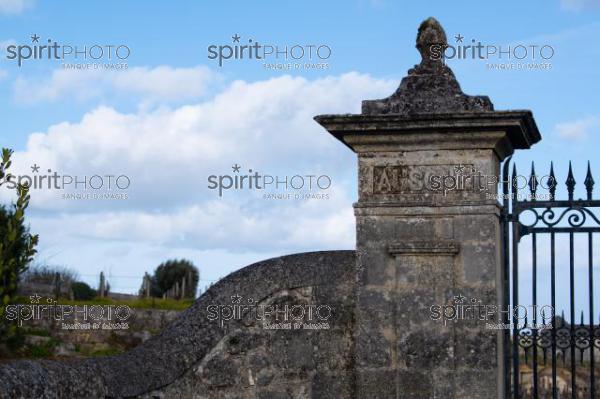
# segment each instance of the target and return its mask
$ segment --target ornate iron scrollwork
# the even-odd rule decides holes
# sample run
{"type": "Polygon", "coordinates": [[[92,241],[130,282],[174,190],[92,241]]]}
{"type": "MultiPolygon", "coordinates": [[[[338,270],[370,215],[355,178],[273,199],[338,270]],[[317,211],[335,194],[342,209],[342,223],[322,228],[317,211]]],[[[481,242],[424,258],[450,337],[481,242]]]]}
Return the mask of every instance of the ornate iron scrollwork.
{"type": "Polygon", "coordinates": [[[565,350],[571,347],[571,334],[570,327],[566,326],[562,326],[562,327],[556,329],[556,347],[561,350],[565,350]]]}
{"type": "Polygon", "coordinates": [[[577,348],[582,351],[586,350],[586,349],[590,348],[592,342],[591,338],[592,336],[589,326],[580,326],[575,329],[574,343],[577,348]]]}
{"type": "Polygon", "coordinates": [[[537,208],[528,208],[524,209],[519,213],[522,214],[528,211],[534,214],[534,219],[532,223],[524,223],[519,221],[520,224],[528,228],[537,227],[547,227],[551,228],[556,227],[564,220],[566,220],[568,227],[578,228],[584,225],[588,221],[588,217],[600,227],[600,219],[591,211],[585,207],[577,206],[572,206],[562,210],[558,215],[554,208],[547,208],[543,209],[537,208]]]}
{"type": "Polygon", "coordinates": [[[533,346],[533,332],[531,328],[525,327],[521,329],[520,328],[518,335],[518,340],[519,346],[525,349],[528,349],[533,346]]]}

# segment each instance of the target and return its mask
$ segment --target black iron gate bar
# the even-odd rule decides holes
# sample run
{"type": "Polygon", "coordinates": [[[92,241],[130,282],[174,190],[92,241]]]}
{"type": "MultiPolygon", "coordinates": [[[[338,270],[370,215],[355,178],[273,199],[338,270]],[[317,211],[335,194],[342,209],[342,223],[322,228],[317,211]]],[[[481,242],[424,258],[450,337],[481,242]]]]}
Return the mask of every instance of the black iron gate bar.
{"type": "MultiPolygon", "coordinates": [[[[533,162],[528,182],[530,199],[519,200],[518,177],[515,164],[511,175],[509,175],[509,157],[503,165],[502,189],[503,193],[502,207],[504,249],[504,268],[503,272],[504,288],[504,306],[508,309],[510,294],[511,252],[508,243],[512,249],[512,307],[519,305],[519,278],[518,246],[521,237],[532,234],[532,305],[537,307],[537,234],[545,233],[550,234],[551,307],[556,310],[556,281],[555,236],[562,233],[569,235],[569,266],[570,324],[565,326],[564,313],[561,324],[557,329],[555,314],[551,316],[552,329],[539,331],[537,327],[537,313],[534,313],[533,328],[528,328],[526,318],[524,327],[519,328],[517,315],[513,315],[512,342],[509,330],[505,330],[504,341],[503,365],[506,397],[521,398],[523,393],[520,389],[520,367],[519,348],[523,348],[526,364],[529,350],[533,349],[532,398],[538,398],[540,393],[538,382],[538,348],[543,351],[544,365],[546,361],[548,348],[552,350],[552,399],[558,399],[557,376],[557,350],[561,350],[564,365],[566,350],[570,348],[571,384],[571,398],[577,398],[576,350],[580,350],[580,363],[583,363],[584,352],[589,349],[590,372],[590,398],[596,399],[595,364],[594,352],[596,347],[600,352],[600,327],[594,327],[593,233],[600,233],[600,219],[589,209],[600,208],[600,200],[593,200],[592,195],[594,183],[589,162],[584,183],[587,195],[586,199],[574,199],[575,180],[570,162],[566,184],[569,200],[555,200],[557,184],[552,163],[547,186],[549,200],[537,200],[539,182],[533,162]],[[575,233],[587,233],[588,249],[589,313],[589,325],[584,325],[582,312],[579,327],[575,322],[575,312],[574,237],[575,233]],[[529,224],[520,223],[519,216],[525,211],[532,211],[535,220],[529,224]],[[583,226],[589,219],[596,226],[583,226]],[[512,385],[510,368],[512,356],[512,385]]],[[[502,319],[505,324],[509,324],[508,315],[504,314],[502,319]]]]}

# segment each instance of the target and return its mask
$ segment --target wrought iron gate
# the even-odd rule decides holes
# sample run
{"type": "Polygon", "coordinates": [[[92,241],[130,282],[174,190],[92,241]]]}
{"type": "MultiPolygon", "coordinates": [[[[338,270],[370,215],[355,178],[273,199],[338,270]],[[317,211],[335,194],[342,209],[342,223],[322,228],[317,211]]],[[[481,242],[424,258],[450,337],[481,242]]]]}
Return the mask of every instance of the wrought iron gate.
{"type": "Polygon", "coordinates": [[[599,289],[594,286],[594,253],[600,254],[600,239],[594,235],[600,232],[600,200],[594,200],[592,195],[594,183],[589,163],[584,183],[586,199],[575,199],[576,183],[570,162],[565,184],[567,199],[561,200],[555,199],[558,186],[552,163],[548,175],[537,175],[533,163],[527,176],[518,175],[515,164],[509,173],[510,158],[504,163],[502,185],[503,192],[504,280],[504,309],[517,309],[528,301],[532,312],[524,318],[516,312],[509,316],[507,312],[503,314],[503,323],[511,326],[504,333],[504,364],[506,396],[513,399],[524,398],[600,398],[599,358],[600,352],[600,318],[594,306],[599,289]],[[525,252],[532,252],[526,261],[520,256],[519,247],[525,252]],[[531,283],[518,280],[520,272],[526,274],[531,283]],[[541,251],[542,242],[549,248],[548,252],[541,251]],[[551,303],[540,303],[540,297],[546,298],[551,303]],[[527,294],[520,297],[519,292],[525,290],[527,294]],[[568,321],[563,316],[566,309],[568,321]],[[542,308],[541,316],[537,311],[542,308]]]}

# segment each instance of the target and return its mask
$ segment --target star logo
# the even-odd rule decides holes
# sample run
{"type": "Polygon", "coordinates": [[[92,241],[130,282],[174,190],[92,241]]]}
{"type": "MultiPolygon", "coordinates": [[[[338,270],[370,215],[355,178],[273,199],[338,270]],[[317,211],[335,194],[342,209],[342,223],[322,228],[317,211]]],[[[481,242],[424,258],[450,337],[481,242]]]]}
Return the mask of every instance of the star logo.
{"type": "Polygon", "coordinates": [[[455,172],[461,174],[462,174],[465,167],[463,165],[459,164],[460,165],[455,165],[454,168],[455,172]]]}
{"type": "Polygon", "coordinates": [[[460,33],[456,35],[455,34],[455,39],[457,43],[462,43],[464,38],[464,35],[463,37],[460,33]]]}
{"type": "Polygon", "coordinates": [[[239,173],[240,169],[240,164],[239,166],[236,162],[236,164],[232,166],[232,168],[233,172],[238,173],[239,173]]]}
{"type": "Polygon", "coordinates": [[[31,169],[33,173],[38,173],[40,168],[41,167],[36,164],[35,163],[32,167],[31,165],[31,169]]]}
{"type": "Polygon", "coordinates": [[[34,295],[30,296],[30,302],[35,304],[39,303],[39,302],[42,297],[35,293],[34,295]]]}
{"type": "Polygon", "coordinates": [[[243,298],[243,297],[236,294],[237,295],[231,296],[232,303],[237,304],[235,303],[240,303],[242,298],[243,298]]]}
{"type": "Polygon", "coordinates": [[[239,43],[240,41],[241,36],[240,36],[237,34],[236,34],[233,36],[232,37],[234,44],[235,42],[239,43]]]}
{"type": "Polygon", "coordinates": [[[467,297],[465,297],[461,294],[457,295],[459,296],[454,296],[454,302],[457,303],[463,303],[466,298],[467,297]]]}
{"type": "Polygon", "coordinates": [[[33,43],[38,43],[40,38],[41,37],[36,34],[35,34],[31,36],[30,35],[32,42],[33,43]]]}

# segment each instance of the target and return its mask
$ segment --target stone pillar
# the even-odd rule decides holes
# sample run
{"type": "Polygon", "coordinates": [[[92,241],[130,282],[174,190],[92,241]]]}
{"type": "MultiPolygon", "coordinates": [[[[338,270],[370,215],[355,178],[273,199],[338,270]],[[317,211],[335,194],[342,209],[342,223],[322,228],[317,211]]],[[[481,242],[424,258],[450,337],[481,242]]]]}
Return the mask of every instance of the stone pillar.
{"type": "Polygon", "coordinates": [[[101,297],[104,297],[106,294],[106,284],[105,277],[103,272],[100,272],[100,278],[99,289],[98,289],[100,298],[101,297]]]}
{"type": "Polygon", "coordinates": [[[358,398],[500,398],[503,392],[501,362],[502,332],[486,328],[485,321],[461,320],[446,325],[432,318],[431,306],[457,303],[472,299],[499,307],[503,302],[504,285],[502,275],[502,235],[496,183],[485,184],[498,176],[500,162],[517,149],[526,149],[541,139],[530,111],[495,111],[488,97],[464,95],[450,68],[436,58],[432,50],[447,43],[444,31],[435,19],[431,18],[421,24],[417,37],[417,47],[422,57],[421,63],[410,70],[394,94],[382,100],[364,101],[361,115],[323,115],[315,118],[322,126],[358,154],[358,202],[354,205],[357,227],[357,299],[355,337],[356,392],[358,398]]]}

